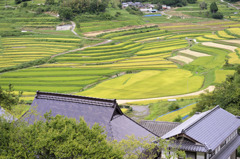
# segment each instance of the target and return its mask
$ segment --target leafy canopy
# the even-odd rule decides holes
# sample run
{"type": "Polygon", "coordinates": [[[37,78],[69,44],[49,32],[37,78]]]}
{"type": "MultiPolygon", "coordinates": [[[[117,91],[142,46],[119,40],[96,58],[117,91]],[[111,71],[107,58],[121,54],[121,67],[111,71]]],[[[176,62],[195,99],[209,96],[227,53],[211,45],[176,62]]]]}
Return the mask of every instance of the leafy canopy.
{"type": "Polygon", "coordinates": [[[216,106],[217,105],[221,106],[224,109],[235,115],[240,115],[240,71],[240,67],[239,65],[234,75],[228,76],[228,77],[225,82],[222,83],[216,86],[215,90],[213,92],[205,94],[202,94],[199,102],[197,103],[196,108],[194,111],[196,112],[200,112],[208,110],[216,106]]]}
{"type": "Polygon", "coordinates": [[[37,121],[33,124],[29,125],[23,122],[13,123],[8,123],[2,119],[0,121],[0,133],[1,137],[0,148],[0,154],[9,158],[34,158],[38,155],[38,158],[71,158],[69,159],[78,158],[122,158],[124,152],[118,149],[113,147],[106,139],[106,135],[102,127],[100,127],[97,123],[90,128],[86,123],[82,117],[79,122],[72,118],[69,118],[59,115],[55,117],[51,117],[49,112],[44,115],[45,121],[41,120],[37,121]]]}
{"type": "Polygon", "coordinates": [[[19,93],[17,96],[14,92],[13,87],[10,83],[8,90],[3,90],[0,86],[0,106],[4,108],[4,109],[11,110],[12,108],[12,106],[17,105],[19,102],[19,98],[22,94],[22,92],[19,92],[19,93]]]}

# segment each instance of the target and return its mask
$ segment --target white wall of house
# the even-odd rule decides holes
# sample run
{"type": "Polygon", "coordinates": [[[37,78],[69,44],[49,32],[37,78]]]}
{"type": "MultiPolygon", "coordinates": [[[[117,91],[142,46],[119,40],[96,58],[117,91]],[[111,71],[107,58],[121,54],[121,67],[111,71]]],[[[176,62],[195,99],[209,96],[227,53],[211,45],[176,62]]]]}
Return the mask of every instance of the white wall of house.
{"type": "Polygon", "coordinates": [[[201,152],[197,152],[197,159],[205,159],[205,153],[201,152]]]}

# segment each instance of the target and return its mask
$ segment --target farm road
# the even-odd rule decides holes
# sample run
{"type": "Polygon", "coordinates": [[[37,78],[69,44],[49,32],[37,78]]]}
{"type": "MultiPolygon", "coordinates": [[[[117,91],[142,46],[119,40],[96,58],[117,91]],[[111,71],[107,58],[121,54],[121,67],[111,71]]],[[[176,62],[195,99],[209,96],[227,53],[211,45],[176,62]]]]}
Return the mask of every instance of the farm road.
{"type": "Polygon", "coordinates": [[[171,96],[161,97],[153,98],[141,99],[137,99],[121,100],[117,100],[118,105],[119,104],[123,104],[133,102],[147,101],[150,100],[159,100],[173,98],[178,98],[190,96],[194,96],[199,95],[203,93],[206,93],[207,91],[212,92],[215,88],[215,86],[209,86],[209,87],[203,90],[191,93],[180,95],[171,96]]]}

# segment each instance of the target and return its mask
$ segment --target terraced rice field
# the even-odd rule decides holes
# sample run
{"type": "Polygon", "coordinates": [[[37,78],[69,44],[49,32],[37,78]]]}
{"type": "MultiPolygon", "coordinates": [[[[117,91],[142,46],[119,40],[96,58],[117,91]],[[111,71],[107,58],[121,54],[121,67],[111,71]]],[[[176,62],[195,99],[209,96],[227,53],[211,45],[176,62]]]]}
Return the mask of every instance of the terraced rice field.
{"type": "Polygon", "coordinates": [[[240,64],[240,59],[239,55],[236,54],[236,52],[234,52],[227,55],[230,57],[228,62],[230,63],[228,64],[240,64]]]}
{"type": "Polygon", "coordinates": [[[191,63],[193,60],[192,58],[187,57],[179,55],[169,58],[174,61],[179,61],[183,62],[187,64],[191,63]]]}
{"type": "Polygon", "coordinates": [[[240,40],[224,40],[224,41],[229,43],[240,44],[240,40]]]}
{"type": "Polygon", "coordinates": [[[211,42],[205,42],[201,44],[203,45],[213,47],[225,49],[232,51],[236,51],[234,50],[237,49],[237,47],[227,45],[219,44],[211,42]]]}
{"type": "Polygon", "coordinates": [[[236,37],[228,34],[224,31],[218,31],[217,33],[219,37],[224,38],[231,39],[235,39],[236,37]]]}
{"type": "Polygon", "coordinates": [[[223,40],[225,38],[222,38],[217,35],[204,35],[203,37],[207,39],[218,40],[223,40]]]}
{"type": "Polygon", "coordinates": [[[220,68],[224,65],[225,61],[225,59],[228,53],[230,53],[230,51],[219,48],[206,46],[202,45],[196,45],[191,48],[192,51],[195,51],[211,55],[211,56],[200,57],[195,60],[191,63],[191,65],[200,66],[210,69],[215,68],[220,68]]]}
{"type": "Polygon", "coordinates": [[[233,70],[216,70],[215,73],[215,81],[213,82],[218,83],[220,83],[226,80],[226,77],[229,75],[233,75],[235,71],[233,70]]]}
{"type": "Polygon", "coordinates": [[[0,84],[3,88],[7,88],[10,83],[14,85],[15,90],[21,90],[29,92],[34,92],[37,90],[55,92],[77,92],[81,90],[86,85],[98,82],[99,80],[103,80],[114,74],[117,71],[113,70],[94,70],[71,68],[29,68],[27,69],[5,73],[0,76],[0,84]]]}
{"type": "Polygon", "coordinates": [[[226,29],[226,33],[227,32],[232,35],[238,37],[240,37],[240,28],[229,28],[231,29],[226,29]]]}
{"type": "Polygon", "coordinates": [[[196,104],[192,104],[192,105],[186,107],[179,110],[175,111],[163,116],[156,119],[156,121],[164,121],[173,122],[175,118],[176,119],[178,116],[185,117],[187,114],[188,116],[191,111],[192,113],[193,108],[196,107],[196,104]]]}
{"type": "Polygon", "coordinates": [[[166,96],[171,95],[178,94],[182,94],[188,92],[192,92],[197,90],[201,87],[204,78],[201,76],[193,76],[191,72],[189,71],[178,69],[171,69],[164,71],[144,71],[134,74],[129,74],[110,80],[103,82],[92,88],[81,93],[76,93],[79,95],[83,95],[104,98],[109,97],[107,98],[128,99],[136,99],[152,97],[166,96]]]}
{"type": "Polygon", "coordinates": [[[67,37],[63,38],[59,37],[51,37],[51,38],[46,36],[38,37],[30,36],[27,36],[23,37],[8,38],[10,37],[3,38],[0,38],[2,46],[2,54],[0,54],[0,67],[9,67],[36,60],[36,59],[40,59],[45,57],[49,57],[52,55],[64,52],[68,50],[74,49],[79,47],[81,40],[82,39],[77,38],[67,37]]]}
{"type": "Polygon", "coordinates": [[[207,54],[194,51],[187,49],[189,50],[185,50],[179,51],[179,53],[184,54],[191,56],[198,57],[210,56],[212,56],[207,54]]]}

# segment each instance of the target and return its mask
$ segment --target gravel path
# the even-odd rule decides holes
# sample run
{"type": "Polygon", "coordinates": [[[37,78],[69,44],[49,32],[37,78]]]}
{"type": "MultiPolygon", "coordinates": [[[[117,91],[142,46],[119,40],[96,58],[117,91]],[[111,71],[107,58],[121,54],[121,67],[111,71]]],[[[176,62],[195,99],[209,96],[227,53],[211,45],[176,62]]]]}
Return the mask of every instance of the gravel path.
{"type": "Polygon", "coordinates": [[[194,96],[199,95],[203,93],[206,93],[206,91],[212,92],[215,88],[215,86],[209,86],[209,87],[203,90],[191,93],[181,95],[169,96],[163,97],[151,98],[141,99],[137,99],[121,100],[117,100],[118,105],[119,104],[123,104],[133,102],[145,101],[152,100],[159,100],[163,99],[176,98],[191,96],[194,96]]]}
{"type": "Polygon", "coordinates": [[[76,24],[72,21],[71,20],[72,26],[71,30],[73,33],[74,34],[78,37],[80,38],[80,36],[74,31],[76,27],[76,24]]]}

